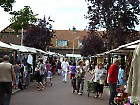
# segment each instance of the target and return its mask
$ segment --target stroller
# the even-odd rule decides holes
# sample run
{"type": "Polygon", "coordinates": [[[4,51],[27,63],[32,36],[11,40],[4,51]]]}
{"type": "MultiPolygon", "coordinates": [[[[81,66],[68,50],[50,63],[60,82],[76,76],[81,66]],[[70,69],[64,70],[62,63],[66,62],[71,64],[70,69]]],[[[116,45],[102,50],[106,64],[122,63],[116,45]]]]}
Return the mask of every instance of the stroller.
{"type": "Polygon", "coordinates": [[[46,83],[49,83],[52,87],[52,72],[50,70],[47,72],[46,83]]]}
{"type": "Polygon", "coordinates": [[[97,83],[92,81],[93,80],[88,80],[87,82],[87,86],[88,98],[90,95],[90,93],[95,93],[96,91],[97,83]]]}

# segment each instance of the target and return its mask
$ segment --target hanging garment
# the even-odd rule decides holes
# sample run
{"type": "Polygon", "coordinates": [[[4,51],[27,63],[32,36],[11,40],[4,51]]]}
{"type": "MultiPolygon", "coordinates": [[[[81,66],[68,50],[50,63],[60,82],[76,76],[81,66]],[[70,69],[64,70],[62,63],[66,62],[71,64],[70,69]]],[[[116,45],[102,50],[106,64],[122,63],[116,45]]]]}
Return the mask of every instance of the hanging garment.
{"type": "Polygon", "coordinates": [[[31,65],[33,64],[33,58],[31,54],[28,55],[27,63],[31,65]]]}

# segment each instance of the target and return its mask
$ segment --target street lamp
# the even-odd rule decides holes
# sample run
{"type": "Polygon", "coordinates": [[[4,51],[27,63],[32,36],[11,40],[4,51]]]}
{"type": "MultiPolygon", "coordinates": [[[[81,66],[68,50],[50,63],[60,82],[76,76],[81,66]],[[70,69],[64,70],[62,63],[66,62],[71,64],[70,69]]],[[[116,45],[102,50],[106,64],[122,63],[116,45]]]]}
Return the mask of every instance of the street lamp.
{"type": "Polygon", "coordinates": [[[21,32],[22,30],[21,35],[21,46],[23,46],[23,31],[24,31],[22,26],[22,28],[21,32]]]}
{"type": "Polygon", "coordinates": [[[75,45],[74,47],[75,43],[75,40],[78,39],[79,39],[79,37],[75,37],[77,38],[73,39],[73,63],[74,61],[74,53],[75,45]]]}
{"type": "Polygon", "coordinates": [[[24,31],[23,26],[23,21],[21,24],[22,27],[21,32],[21,46],[23,46],[23,37],[24,39],[23,35],[24,31]]]}

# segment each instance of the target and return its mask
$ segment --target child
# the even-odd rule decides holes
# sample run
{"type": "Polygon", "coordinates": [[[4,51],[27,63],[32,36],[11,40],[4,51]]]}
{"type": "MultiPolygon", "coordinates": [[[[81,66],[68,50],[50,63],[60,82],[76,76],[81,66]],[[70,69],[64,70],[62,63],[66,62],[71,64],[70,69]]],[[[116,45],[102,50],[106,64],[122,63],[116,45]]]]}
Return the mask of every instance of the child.
{"type": "Polygon", "coordinates": [[[49,78],[51,83],[52,83],[52,73],[50,69],[47,74],[47,78],[49,78]]]}
{"type": "Polygon", "coordinates": [[[47,73],[50,73],[51,71],[51,63],[50,65],[49,61],[50,60],[46,61],[46,71],[45,75],[46,75],[45,81],[47,84],[47,82],[48,74],[49,76],[51,75],[47,73]]]}

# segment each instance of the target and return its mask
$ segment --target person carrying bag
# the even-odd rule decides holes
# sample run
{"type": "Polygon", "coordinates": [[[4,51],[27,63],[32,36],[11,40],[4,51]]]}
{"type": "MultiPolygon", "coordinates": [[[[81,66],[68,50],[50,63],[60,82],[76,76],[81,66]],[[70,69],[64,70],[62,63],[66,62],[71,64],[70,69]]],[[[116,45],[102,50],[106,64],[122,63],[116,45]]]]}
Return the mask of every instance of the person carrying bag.
{"type": "Polygon", "coordinates": [[[102,63],[99,63],[97,67],[96,67],[93,75],[92,80],[98,84],[96,85],[95,89],[96,87],[95,92],[96,90],[95,94],[95,98],[96,98],[100,97],[98,98],[102,100],[103,90],[103,89],[105,82],[106,74],[106,70],[103,68],[102,63]]]}
{"type": "Polygon", "coordinates": [[[84,87],[85,71],[85,69],[83,67],[83,61],[79,61],[79,66],[76,67],[76,74],[77,88],[77,93],[80,95],[82,95],[84,87]]]}

